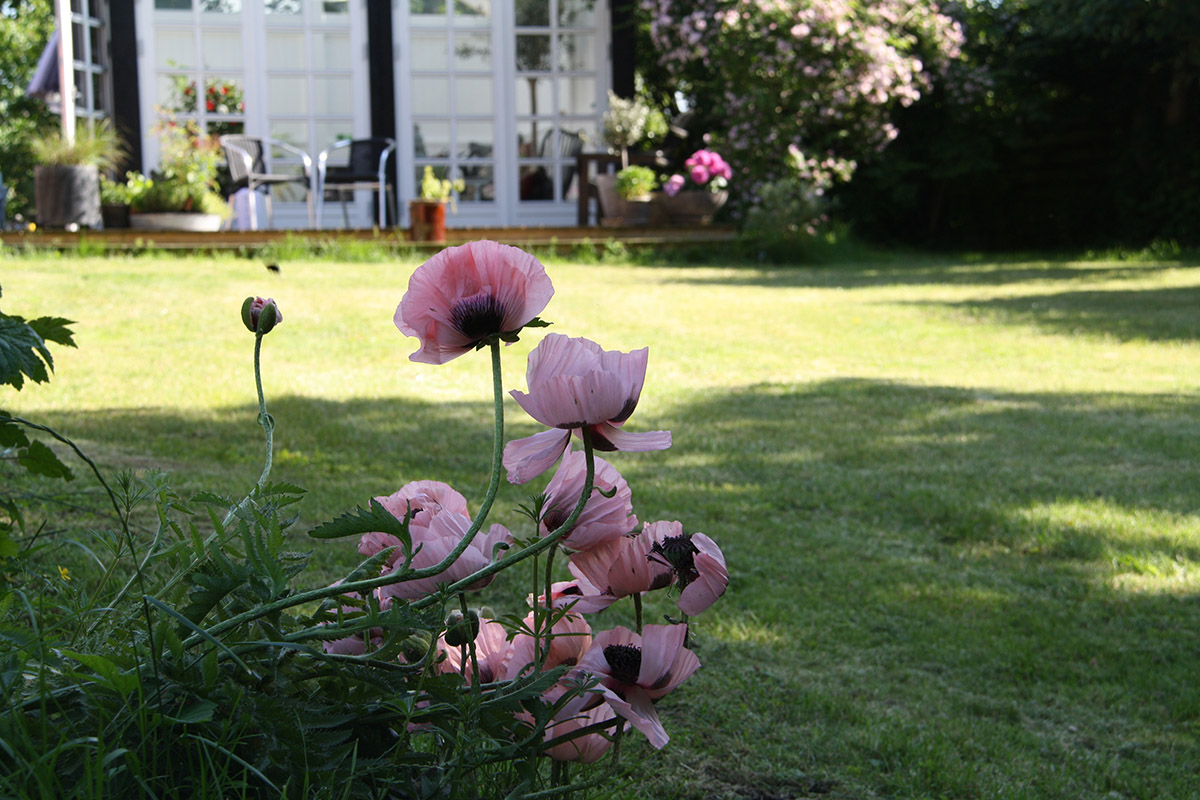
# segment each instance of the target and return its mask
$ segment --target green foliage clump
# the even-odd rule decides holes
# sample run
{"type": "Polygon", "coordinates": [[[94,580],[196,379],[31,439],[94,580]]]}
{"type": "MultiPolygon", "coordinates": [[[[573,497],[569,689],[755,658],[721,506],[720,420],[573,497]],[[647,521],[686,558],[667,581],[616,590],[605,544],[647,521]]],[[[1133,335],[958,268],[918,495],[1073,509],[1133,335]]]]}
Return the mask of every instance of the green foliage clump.
{"type": "Polygon", "coordinates": [[[134,211],[143,213],[162,212],[189,212],[228,216],[229,207],[218,191],[218,167],[222,151],[216,140],[200,132],[195,122],[180,123],[168,117],[158,127],[162,146],[162,155],[159,168],[148,177],[138,173],[128,173],[129,203],[134,211]]]}
{"type": "Polygon", "coordinates": [[[0,173],[9,189],[7,213],[11,215],[29,215],[33,202],[33,170],[36,163],[32,147],[43,132],[51,130],[58,122],[43,100],[28,97],[25,92],[39,57],[55,26],[52,3],[47,0],[4,0],[0,5],[0,123],[0,173]]]}
{"type": "Polygon", "coordinates": [[[127,156],[120,135],[107,119],[90,124],[79,122],[73,138],[68,139],[59,128],[45,132],[32,142],[32,150],[35,158],[41,165],[94,166],[103,171],[114,170],[127,156]]]}
{"type": "Polygon", "coordinates": [[[659,186],[656,174],[652,168],[644,166],[633,165],[624,168],[617,173],[615,182],[616,190],[621,197],[627,200],[647,196],[659,186]]]}

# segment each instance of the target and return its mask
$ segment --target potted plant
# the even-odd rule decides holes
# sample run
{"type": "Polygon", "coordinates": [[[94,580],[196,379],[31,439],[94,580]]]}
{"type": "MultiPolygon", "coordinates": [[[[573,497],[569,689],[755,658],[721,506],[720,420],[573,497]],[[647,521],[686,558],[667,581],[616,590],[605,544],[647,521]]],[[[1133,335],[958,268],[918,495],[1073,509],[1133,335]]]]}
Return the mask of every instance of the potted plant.
{"type": "Polygon", "coordinates": [[[68,137],[60,130],[50,131],[34,142],[32,148],[35,159],[40,164],[34,169],[36,221],[39,226],[55,228],[102,227],[99,177],[101,170],[112,170],[124,156],[123,146],[114,128],[105,120],[90,127],[80,124],[73,137],[68,137]]]}
{"type": "Polygon", "coordinates": [[[420,188],[420,199],[410,201],[409,207],[413,241],[428,242],[444,242],[446,237],[446,207],[448,202],[456,213],[453,192],[462,192],[466,185],[462,179],[452,180],[438,176],[432,166],[425,165],[420,188]]]}
{"type": "Polygon", "coordinates": [[[707,225],[728,199],[727,185],[732,176],[732,169],[717,152],[702,148],[691,155],[685,162],[686,174],[676,173],[664,180],[662,205],[669,221],[676,224],[707,225]]]}
{"type": "MultiPolygon", "coordinates": [[[[608,97],[608,109],[603,116],[602,125],[603,138],[610,151],[620,154],[621,159],[619,175],[629,169],[629,150],[637,146],[658,141],[665,137],[668,127],[664,115],[640,98],[624,99],[610,91],[608,97]]],[[[637,211],[636,219],[644,212],[646,221],[636,223],[627,216],[634,212],[617,188],[617,175],[602,172],[594,178],[605,224],[643,224],[649,219],[649,203],[644,210],[637,211]]],[[[627,179],[627,185],[640,189],[636,182],[644,180],[644,176],[631,177],[627,179]]],[[[645,193],[654,190],[652,185],[645,193]]]]}
{"type": "Polygon", "coordinates": [[[102,174],[99,179],[100,208],[104,229],[121,229],[130,227],[130,200],[131,194],[129,184],[124,181],[115,181],[102,174]]]}
{"type": "Polygon", "coordinates": [[[148,176],[134,172],[128,174],[129,201],[131,208],[131,227],[138,229],[208,231],[219,230],[221,222],[230,212],[228,205],[218,191],[217,175],[221,150],[215,139],[201,133],[194,122],[179,123],[168,117],[158,127],[163,149],[159,167],[148,176]]]}
{"type": "Polygon", "coordinates": [[[624,168],[616,174],[614,182],[616,198],[612,206],[612,213],[607,213],[603,220],[604,225],[644,225],[649,223],[651,217],[652,193],[657,187],[658,183],[654,170],[647,166],[632,165],[624,168]]]}

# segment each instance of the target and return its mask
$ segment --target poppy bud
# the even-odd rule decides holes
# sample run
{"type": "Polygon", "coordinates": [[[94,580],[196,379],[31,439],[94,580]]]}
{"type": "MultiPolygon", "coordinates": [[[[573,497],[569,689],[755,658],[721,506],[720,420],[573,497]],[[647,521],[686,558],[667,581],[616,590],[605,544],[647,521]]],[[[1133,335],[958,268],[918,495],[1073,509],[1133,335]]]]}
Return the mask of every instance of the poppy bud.
{"type": "Polygon", "coordinates": [[[270,298],[264,299],[260,297],[247,297],[244,302],[241,311],[243,323],[252,333],[265,334],[271,331],[278,323],[282,322],[282,314],[279,310],[274,300],[270,298]]]}
{"type": "Polygon", "coordinates": [[[446,632],[444,638],[447,645],[454,646],[461,646],[475,640],[479,633],[480,627],[479,614],[475,611],[470,609],[465,617],[461,611],[454,611],[446,619],[446,632]]]}

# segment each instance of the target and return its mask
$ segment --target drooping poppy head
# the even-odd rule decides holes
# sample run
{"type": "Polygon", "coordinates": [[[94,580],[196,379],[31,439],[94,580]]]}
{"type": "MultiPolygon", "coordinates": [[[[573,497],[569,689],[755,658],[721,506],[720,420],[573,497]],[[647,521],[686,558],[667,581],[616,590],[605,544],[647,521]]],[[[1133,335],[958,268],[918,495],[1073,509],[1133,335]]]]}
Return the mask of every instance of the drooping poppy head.
{"type": "Polygon", "coordinates": [[[541,263],[524,250],[490,241],[477,241],[443,250],[417,268],[410,280],[408,289],[396,311],[394,321],[401,332],[419,339],[422,347],[409,358],[418,362],[442,364],[469,351],[491,336],[505,333],[513,336],[544,309],[553,295],[553,286],[541,263]]]}
{"type": "MultiPolygon", "coordinates": [[[[593,491],[568,535],[561,542],[566,549],[572,551],[585,550],[629,534],[637,526],[637,519],[633,512],[631,491],[626,481],[613,466],[603,459],[595,458],[594,488],[601,491],[593,491]]],[[[568,518],[580,499],[586,476],[586,458],[582,451],[566,453],[545,491],[546,502],[540,526],[540,534],[545,537],[561,526],[568,518]]]]}
{"type": "Polygon", "coordinates": [[[649,559],[671,569],[681,590],[678,606],[685,613],[692,617],[703,612],[725,593],[729,580],[728,570],[722,551],[712,539],[703,533],[684,534],[682,523],[663,521],[647,524],[642,532],[653,540],[649,559]]]}

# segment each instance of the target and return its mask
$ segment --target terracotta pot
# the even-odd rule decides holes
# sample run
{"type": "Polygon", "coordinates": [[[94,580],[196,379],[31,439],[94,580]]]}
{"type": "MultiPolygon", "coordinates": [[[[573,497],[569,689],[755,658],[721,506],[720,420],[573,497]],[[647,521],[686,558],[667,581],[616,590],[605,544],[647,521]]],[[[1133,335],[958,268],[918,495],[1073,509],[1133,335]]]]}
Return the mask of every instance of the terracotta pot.
{"type": "Polygon", "coordinates": [[[711,192],[699,189],[679,191],[675,196],[663,195],[662,203],[669,222],[682,225],[705,225],[710,224],[714,216],[728,200],[728,191],[711,192]]]}
{"type": "Polygon", "coordinates": [[[444,242],[446,238],[446,202],[414,200],[409,203],[412,237],[412,241],[423,242],[444,242]]]}

